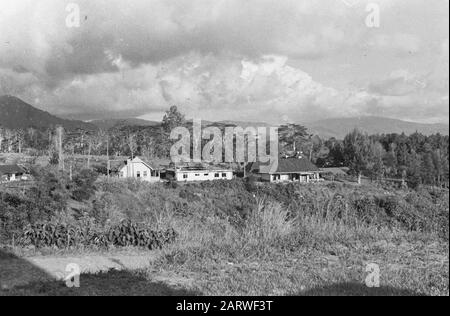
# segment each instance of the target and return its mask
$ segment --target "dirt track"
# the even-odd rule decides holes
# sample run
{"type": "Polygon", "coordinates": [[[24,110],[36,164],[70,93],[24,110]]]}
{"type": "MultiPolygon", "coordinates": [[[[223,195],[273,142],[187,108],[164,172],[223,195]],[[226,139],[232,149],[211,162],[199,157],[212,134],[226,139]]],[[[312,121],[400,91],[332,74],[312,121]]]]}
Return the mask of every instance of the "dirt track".
{"type": "Polygon", "coordinates": [[[155,255],[151,252],[140,255],[127,255],[123,254],[105,255],[76,256],[70,257],[42,257],[20,258],[12,256],[0,256],[0,289],[9,289],[14,287],[28,284],[34,282],[48,280],[62,280],[70,273],[65,270],[71,264],[75,264],[79,266],[82,273],[91,273],[105,272],[112,269],[119,270],[133,270],[142,269],[148,267],[151,261],[155,259],[155,255]]]}

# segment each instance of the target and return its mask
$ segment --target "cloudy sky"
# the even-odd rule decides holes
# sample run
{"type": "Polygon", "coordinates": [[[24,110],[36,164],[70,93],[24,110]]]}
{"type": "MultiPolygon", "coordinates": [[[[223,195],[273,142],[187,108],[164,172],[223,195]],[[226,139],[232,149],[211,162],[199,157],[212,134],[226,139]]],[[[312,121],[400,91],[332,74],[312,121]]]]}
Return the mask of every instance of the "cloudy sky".
{"type": "Polygon", "coordinates": [[[0,0],[0,94],[16,95],[39,108],[61,116],[87,120],[96,118],[125,117],[161,118],[161,113],[171,105],[177,105],[190,117],[219,120],[229,119],[273,122],[294,121],[303,122],[325,118],[370,115],[383,116],[421,122],[449,122],[449,0],[128,0],[0,0]],[[76,26],[76,10],[73,3],[80,9],[80,24],[76,26]],[[377,5],[380,10],[378,26],[376,22],[376,10],[369,3],[377,5]]]}

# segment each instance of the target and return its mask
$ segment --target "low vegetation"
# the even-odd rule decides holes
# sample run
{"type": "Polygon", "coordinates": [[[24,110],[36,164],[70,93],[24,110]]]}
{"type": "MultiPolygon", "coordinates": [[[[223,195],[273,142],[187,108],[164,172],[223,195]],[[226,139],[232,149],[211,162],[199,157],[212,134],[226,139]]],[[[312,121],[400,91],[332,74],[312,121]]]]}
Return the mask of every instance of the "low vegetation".
{"type": "MultiPolygon", "coordinates": [[[[213,205],[217,202],[218,213],[209,213],[207,207],[197,204],[198,214],[211,214],[205,217],[190,216],[186,221],[169,214],[164,215],[181,235],[177,242],[163,250],[161,258],[149,271],[149,276],[155,273],[175,274],[192,281],[194,287],[206,295],[308,295],[312,294],[355,295],[373,294],[390,295],[406,294],[413,295],[448,295],[448,191],[387,191],[382,188],[335,185],[302,186],[294,185],[278,186],[262,185],[250,196],[246,192],[231,194],[222,188],[220,184],[207,184],[211,186],[201,201],[208,201],[213,205]],[[247,202],[250,207],[240,214],[241,221],[236,221],[232,214],[225,215],[220,210],[220,200],[226,200],[232,203],[240,198],[247,202]],[[366,268],[371,262],[380,266],[382,289],[374,292],[365,286],[366,268]]],[[[193,185],[183,189],[194,194],[205,188],[193,185]]]]}
{"type": "MultiPolygon", "coordinates": [[[[132,180],[108,179],[86,171],[75,174],[72,181],[50,169],[34,170],[37,185],[23,190],[0,192],[0,238],[3,245],[19,245],[40,249],[63,249],[74,252],[98,248],[132,246],[157,249],[158,259],[152,263],[147,271],[139,271],[150,281],[157,275],[176,280],[193,293],[215,295],[253,295],[378,294],[449,295],[448,261],[449,197],[448,190],[435,188],[401,189],[372,185],[329,183],[310,185],[291,184],[283,185],[262,184],[239,180],[176,185],[166,184],[149,184],[132,180]],[[381,288],[373,290],[365,287],[366,267],[373,262],[380,267],[381,288]]],[[[32,287],[27,293],[33,294],[32,287]]]]}
{"type": "Polygon", "coordinates": [[[37,248],[50,247],[55,247],[59,249],[74,247],[94,247],[98,248],[121,247],[133,247],[146,248],[150,250],[156,249],[160,249],[165,245],[173,242],[176,238],[176,232],[172,229],[163,232],[159,231],[154,231],[143,225],[135,224],[128,221],[108,228],[100,227],[88,219],[80,222],[78,226],[73,226],[62,224],[47,223],[27,226],[18,240],[18,244],[24,248],[31,245],[37,248]]]}

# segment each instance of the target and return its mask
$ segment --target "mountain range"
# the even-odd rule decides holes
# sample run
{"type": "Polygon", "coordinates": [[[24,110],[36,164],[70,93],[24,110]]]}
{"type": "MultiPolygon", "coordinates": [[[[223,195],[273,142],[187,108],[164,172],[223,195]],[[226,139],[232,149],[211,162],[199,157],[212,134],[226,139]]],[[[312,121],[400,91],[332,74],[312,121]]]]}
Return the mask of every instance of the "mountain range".
{"type": "MultiPolygon", "coordinates": [[[[0,127],[12,129],[34,127],[34,128],[43,129],[54,127],[60,125],[69,130],[73,130],[79,128],[87,130],[116,128],[124,126],[156,126],[161,123],[134,118],[97,120],[89,122],[63,119],[44,111],[38,109],[14,96],[0,96],[0,127]]],[[[311,134],[315,134],[325,139],[333,137],[338,139],[342,139],[355,128],[367,133],[372,134],[400,133],[411,134],[417,131],[423,134],[428,135],[438,133],[445,135],[449,135],[449,124],[424,124],[374,116],[365,116],[367,117],[347,118],[339,118],[322,120],[310,123],[302,124],[307,127],[311,134]]],[[[245,127],[270,126],[266,123],[262,122],[221,121],[216,123],[222,125],[233,125],[245,127]]]]}
{"type": "Polygon", "coordinates": [[[24,129],[32,127],[34,128],[41,129],[51,128],[57,126],[62,126],[69,130],[73,130],[79,128],[87,130],[97,129],[94,125],[81,121],[68,120],[57,117],[49,113],[36,108],[16,97],[7,95],[5,96],[0,96],[0,127],[11,129],[24,129]]]}
{"type": "Polygon", "coordinates": [[[350,132],[355,129],[368,133],[369,135],[380,134],[395,133],[399,134],[404,133],[408,135],[418,132],[427,135],[439,133],[443,135],[449,135],[449,124],[427,124],[411,122],[388,118],[372,116],[365,116],[363,117],[343,118],[327,119],[304,124],[312,134],[316,134],[322,138],[327,138],[334,137],[338,139],[342,139],[350,132]]]}
{"type": "Polygon", "coordinates": [[[151,121],[142,119],[134,118],[127,118],[123,119],[113,119],[95,120],[88,122],[94,125],[103,130],[108,130],[112,128],[118,128],[126,126],[145,126],[143,127],[152,126],[157,126],[161,124],[161,122],[151,121]]]}

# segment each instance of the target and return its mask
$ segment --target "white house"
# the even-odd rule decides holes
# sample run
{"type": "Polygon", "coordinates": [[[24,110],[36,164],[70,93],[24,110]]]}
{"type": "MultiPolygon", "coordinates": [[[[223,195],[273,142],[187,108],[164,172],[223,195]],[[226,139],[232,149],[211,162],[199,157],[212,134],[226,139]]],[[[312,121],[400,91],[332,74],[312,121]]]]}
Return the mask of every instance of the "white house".
{"type": "Polygon", "coordinates": [[[231,170],[208,168],[193,167],[195,168],[187,167],[183,168],[179,168],[171,169],[167,170],[167,175],[180,182],[191,182],[204,181],[227,180],[233,180],[233,171],[231,170]]]}
{"type": "Polygon", "coordinates": [[[160,182],[160,171],[154,168],[149,164],[138,157],[132,158],[134,159],[129,159],[122,164],[119,168],[119,178],[133,178],[149,182],[160,182]]]}

